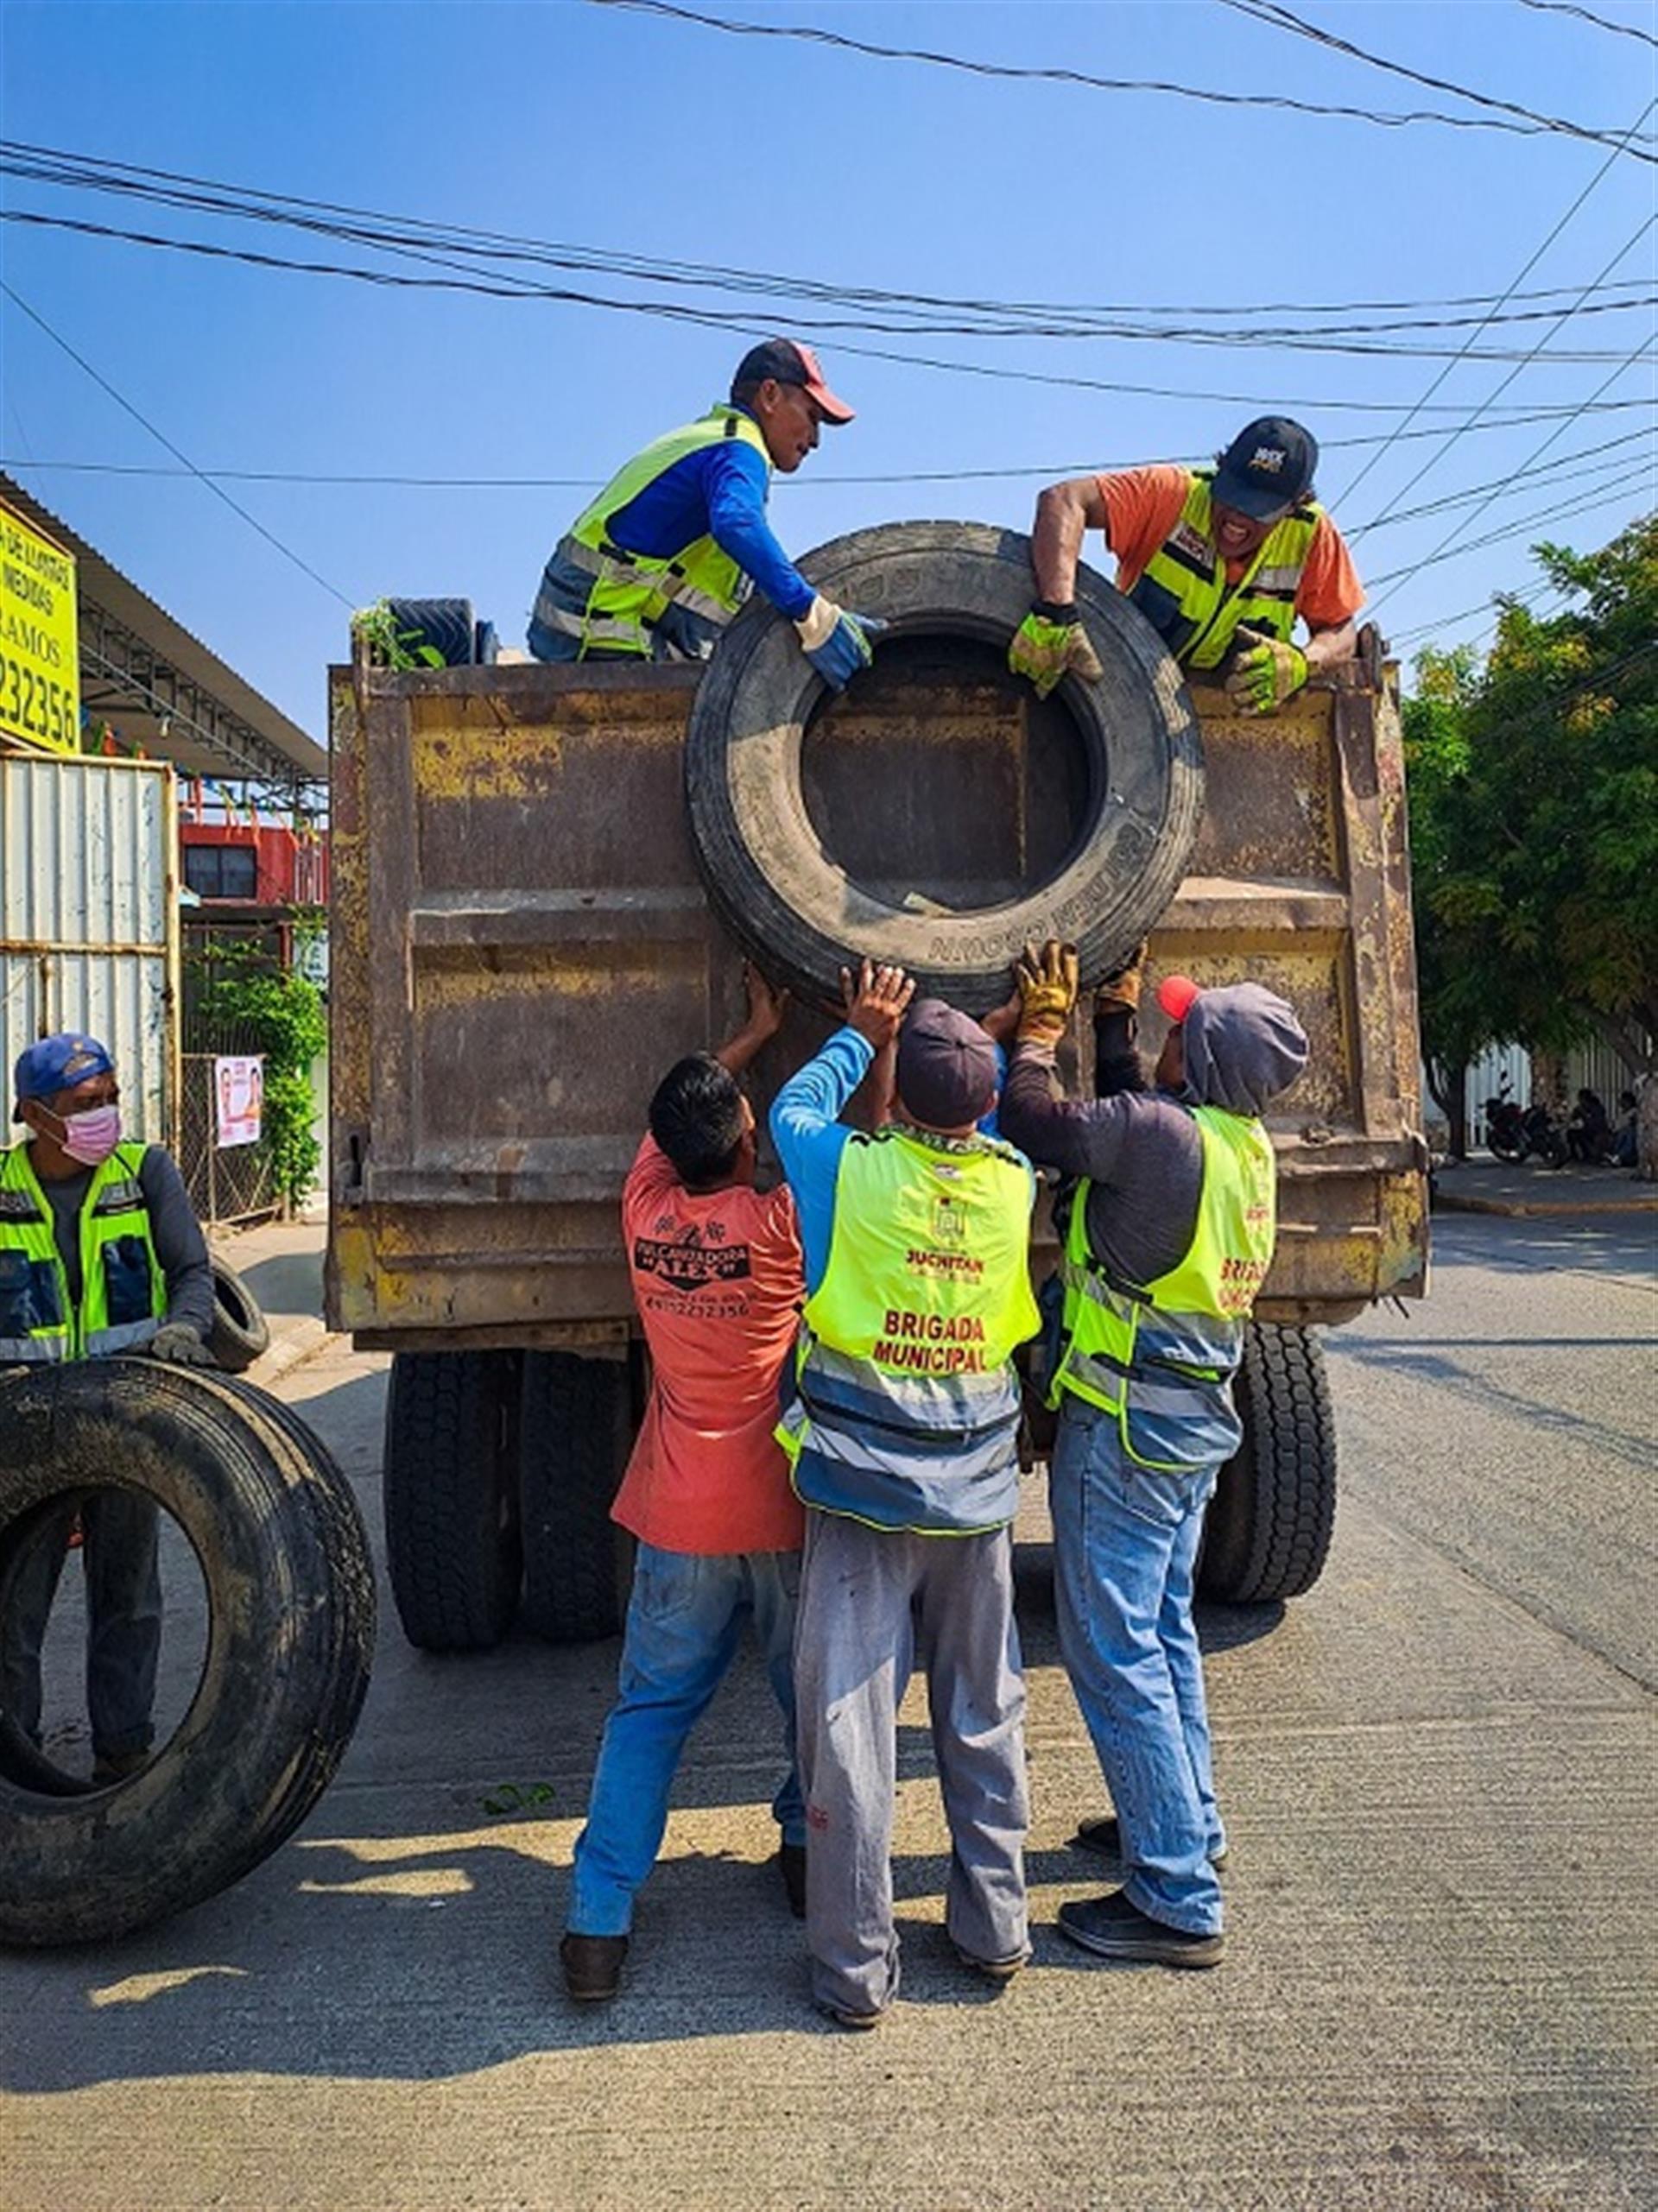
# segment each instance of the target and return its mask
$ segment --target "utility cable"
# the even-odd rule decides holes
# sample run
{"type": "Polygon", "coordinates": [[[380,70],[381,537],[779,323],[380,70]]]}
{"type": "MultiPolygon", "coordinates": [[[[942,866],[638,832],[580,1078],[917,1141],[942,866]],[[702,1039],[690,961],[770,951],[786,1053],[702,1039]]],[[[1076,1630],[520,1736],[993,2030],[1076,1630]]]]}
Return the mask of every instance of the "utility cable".
{"type": "Polygon", "coordinates": [[[1370,585],[1372,596],[1367,602],[1367,614],[1373,618],[1386,598],[1392,597],[1404,582],[1429,568],[1549,525],[1621,502],[1628,503],[1630,494],[1622,484],[1613,490],[1595,491],[1565,504],[1556,503],[1464,544],[1453,542],[1484,508],[1465,518],[1430,555],[1373,578],[1370,585]]]}
{"type": "Polygon", "coordinates": [[[294,566],[345,606],[351,608],[354,603],[287,545],[191,460],[181,449],[122,394],[5,281],[0,277],[0,290],[108,395],[222,502],[294,566]]]}
{"type": "Polygon", "coordinates": [[[1537,11],[1556,13],[1579,18],[1604,31],[1644,42],[1649,46],[1658,49],[1658,38],[1637,27],[1617,22],[1582,6],[1571,4],[1571,0],[1520,0],[1520,4],[1537,11]]]}

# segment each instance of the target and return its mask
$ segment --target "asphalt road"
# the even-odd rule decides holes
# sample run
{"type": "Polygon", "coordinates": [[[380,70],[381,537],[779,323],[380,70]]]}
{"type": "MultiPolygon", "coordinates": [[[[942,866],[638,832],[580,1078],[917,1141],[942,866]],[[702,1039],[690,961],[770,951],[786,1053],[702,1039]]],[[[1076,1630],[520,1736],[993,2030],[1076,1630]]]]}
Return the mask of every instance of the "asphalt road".
{"type": "MultiPolygon", "coordinates": [[[[1028,1493],[1020,1594],[1031,1675],[1035,1963],[1000,1997],[965,1979],[940,1927],[946,1848],[918,1698],[907,1707],[896,1867],[907,1964],[902,2003],[876,2035],[845,2037],[807,2009],[799,1938],[769,1868],[775,1726],[756,1670],[736,1674],[693,1747],[621,2001],[597,2016],[566,2007],[553,1950],[616,1646],[559,1653],[522,1640],[472,1662],[413,1654],[387,1611],[370,1702],[343,1773],[298,1838],[230,1894],[119,1947],[1,1960],[0,2196],[9,2212],[612,2207],[1122,2208],[1122,2212],[1579,2212],[1654,2205],[1657,1953],[1648,1827],[1657,1774],[1653,1219],[1528,1222],[1441,1219],[1434,1296],[1406,1316],[1381,1311],[1331,1340],[1345,1489],[1328,1572],[1282,1619],[1215,1611],[1205,1621],[1221,1787],[1232,1837],[1228,1958],[1217,1973],[1186,1975],[1092,1963],[1052,1933],[1057,1904],[1098,1885],[1064,1839],[1102,1793],[1056,1655],[1039,1483],[1028,1493]]],[[[384,1363],[329,1344],[280,1385],[339,1451],[373,1522],[384,1363]]]]}

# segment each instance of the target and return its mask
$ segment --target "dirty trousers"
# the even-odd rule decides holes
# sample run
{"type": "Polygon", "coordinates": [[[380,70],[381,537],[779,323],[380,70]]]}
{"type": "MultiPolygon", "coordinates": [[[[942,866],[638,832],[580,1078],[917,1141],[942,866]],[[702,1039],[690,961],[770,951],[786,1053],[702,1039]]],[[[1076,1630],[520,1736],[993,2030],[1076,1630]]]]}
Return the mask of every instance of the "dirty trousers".
{"type": "MultiPolygon", "coordinates": [[[[100,1760],[149,1750],[164,1617],[159,1564],[160,1510],[151,1499],[112,1485],[91,1490],[79,1500],[86,1621],[85,1689],[94,1758],[100,1760]]],[[[70,1497],[47,1510],[10,1577],[6,1617],[0,1624],[0,1709],[38,1746],[42,1725],[41,1653],[76,1515],[77,1501],[70,1497]]]]}
{"type": "Polygon", "coordinates": [[[1028,1949],[1022,1845],[1028,1820],[1023,1742],[1024,1684],[1013,1609],[1011,1530],[968,1536],[929,1536],[879,1530],[845,1517],[808,1509],[795,1649],[797,1732],[807,1826],[807,1932],[815,2001],[837,2011],[879,2012],[897,1993],[899,1973],[890,1861],[895,1779],[896,1711],[916,1660],[927,1679],[933,1745],[952,1844],[946,1899],[946,1931],[959,1950],[984,1960],[1025,1956],[1028,1949]]]}

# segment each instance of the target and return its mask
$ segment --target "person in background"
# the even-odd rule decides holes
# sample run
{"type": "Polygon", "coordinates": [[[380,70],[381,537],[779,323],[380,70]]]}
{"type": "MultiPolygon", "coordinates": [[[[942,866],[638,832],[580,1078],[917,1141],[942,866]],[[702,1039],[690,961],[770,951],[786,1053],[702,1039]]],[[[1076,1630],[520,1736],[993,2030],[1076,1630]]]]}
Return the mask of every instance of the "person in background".
{"type": "Polygon", "coordinates": [[[1637,1165],[1638,1149],[1638,1102],[1636,1093],[1632,1090],[1626,1090],[1619,1094],[1617,1117],[1612,1134],[1612,1163],[1620,1167],[1633,1168],[1637,1165]]]}
{"type": "Polygon", "coordinates": [[[792,475],[818,446],[820,427],[846,425],[854,413],[829,389],[812,350],[790,339],[774,338],[751,348],[737,367],[728,398],[697,420],[660,437],[625,465],[578,518],[547,562],[528,626],[528,651],[544,661],[704,660],[752,586],[794,625],[802,649],[825,681],[838,691],[872,659],[871,639],[884,625],[847,612],[817,593],[787,558],[765,514],[773,468],[792,475]]]}
{"type": "Polygon", "coordinates": [[[1075,572],[1087,528],[1101,529],[1117,560],[1117,585],[1159,633],[1183,669],[1222,681],[1237,710],[1250,715],[1275,713],[1314,673],[1352,658],[1364,593],[1340,532],[1313,494],[1319,447],[1310,433],[1290,420],[1268,416],[1245,426],[1210,471],[1166,464],[1073,479],[1050,486],[1040,494],[1030,547],[1037,599],[1009,649],[1009,666],[1046,697],[1067,671],[1094,681],[1103,673],[1075,604],[1075,572]],[[1303,646],[1292,641],[1298,617],[1308,633],[1303,646]]]}
{"type": "MultiPolygon", "coordinates": [[[[25,1050],[15,1065],[13,1117],[28,1134],[0,1154],[0,1366],[47,1364],[135,1353],[186,1366],[215,1366],[206,1343],[214,1321],[212,1274],[204,1235],[175,1163],[161,1147],[122,1141],[119,1084],[111,1055],[98,1040],[73,1032],[44,1038],[25,1050]]],[[[38,1747],[41,1725],[41,1653],[47,1621],[78,1520],[82,1539],[87,1617],[85,1685],[96,1783],[107,1787],[141,1770],[149,1758],[162,1615],[158,1556],[159,1510],[153,1500],[111,1482],[61,1501],[39,1526],[12,1576],[6,1618],[0,1624],[0,1694],[7,1716],[38,1747]]]]}
{"type": "Polygon", "coordinates": [[[1063,1233],[1062,1306],[1047,1378],[1048,1402],[1061,1408],[1050,1475],[1060,1653],[1117,1808],[1114,1819],[1084,1823],[1078,1844],[1120,1858],[1127,1879],[1118,1891],[1060,1907],[1060,1930],[1083,1948],[1112,1959],[1202,1969],[1218,1964],[1225,1945],[1218,1868],[1226,1846],[1214,1790],[1201,1658],[1192,1613],[1195,1562],[1207,1502],[1243,1435],[1231,1398],[1245,1324],[1274,1253],[1276,1168],[1261,1114],[1305,1067],[1307,1041],[1290,1006],[1253,982],[1201,991],[1187,978],[1166,978],[1158,1000],[1172,1022],[1149,1090],[1136,1047],[1143,946],[1095,997],[1096,1099],[1073,1103],[1056,1095],[1054,1055],[1078,993],[1076,951],[1053,941],[1021,966],[1023,1010],[1002,1104],[1003,1129],[1035,1160],[1075,1179],[1055,1218],[1063,1233]]]}
{"type": "Polygon", "coordinates": [[[807,1285],[793,1403],[782,1425],[807,1515],[795,1661],[801,1770],[807,1804],[807,1928],[815,2002],[843,2027],[876,2027],[900,1986],[889,1857],[895,1786],[896,1715],[915,1659],[927,1673],[932,1736],[952,1843],[945,1924],[964,1966],[997,1984],[1016,1974],[1029,1955],[1022,1849],[1028,1820],[1023,1749],[1024,1682],[1013,1612],[1011,1524],[1017,1507],[1020,1392],[1011,1353],[1038,1325],[1027,1264],[1035,1179],[1028,1161],[975,1127],[994,1101],[998,1053],[981,1025],[937,1000],[917,1000],[902,968],[864,962],[857,982],[844,977],[847,1021],[775,1099],[771,1130],[800,1210],[807,1285]],[[871,1064],[895,1040],[895,1118],[866,1134],[837,1120],[871,1064]]]}
{"type": "Polygon", "coordinates": [[[1571,1159],[1589,1165],[1604,1163],[1611,1155],[1613,1145],[1613,1129],[1604,1103],[1592,1088],[1579,1088],[1576,1103],[1565,1127],[1568,1154],[1571,1159]]]}
{"type": "Polygon", "coordinates": [[[802,1517],[776,1435],[780,1378],[792,1349],[803,1287],[799,1231],[789,1190],[756,1190],[756,1119],[737,1078],[781,1024],[786,997],[747,968],[748,1020],[718,1054],[693,1054],[668,1071],[651,1100],[649,1127],[623,1188],[623,1220],[632,1285],[651,1359],[652,1381],[643,1421],[612,1512],[639,1542],[615,1705],[605,1724],[585,1827],[576,1844],[568,1916],[560,1952],[568,1994],[578,2001],[604,2001],[617,1994],[636,1893],[652,1869],[665,1832],[671,1785],[688,1735],[716,1693],[751,1622],[782,1715],[788,1770],[772,1806],[781,1832],[780,1874],[792,1910],[804,1911],[806,1816],[794,1764],[792,1653],[802,1517]]]}

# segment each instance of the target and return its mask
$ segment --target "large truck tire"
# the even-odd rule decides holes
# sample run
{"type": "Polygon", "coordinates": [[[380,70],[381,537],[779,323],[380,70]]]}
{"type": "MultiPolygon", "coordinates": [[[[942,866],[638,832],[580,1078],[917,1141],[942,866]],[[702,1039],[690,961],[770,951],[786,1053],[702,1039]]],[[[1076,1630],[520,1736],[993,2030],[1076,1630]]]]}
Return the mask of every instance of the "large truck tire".
{"type": "Polygon", "coordinates": [[[393,598],[387,602],[390,619],[401,645],[418,657],[423,647],[439,654],[445,667],[474,665],[478,633],[471,601],[463,597],[414,599],[393,598]]]}
{"type": "Polygon", "coordinates": [[[519,1356],[510,1351],[400,1352],[394,1356],[385,1413],[383,1495],[389,1577],[399,1619],[411,1644],[436,1653],[492,1648],[509,1627],[517,1610],[522,1577],[515,1459],[519,1356]]]}
{"type": "Polygon", "coordinates": [[[520,1486],[525,1568],[524,1619],[535,1634],[555,1642],[594,1640],[617,1633],[623,1619],[633,1549],[631,1539],[609,1517],[634,1432],[632,1373],[629,1363],[566,1352],[531,1352],[525,1355],[520,1451],[520,1486]]]}
{"type": "Polygon", "coordinates": [[[1224,1468],[1208,1511],[1199,1569],[1199,1587],[1206,1596],[1236,1604],[1281,1601],[1303,1595],[1315,1583],[1325,1564],[1333,1529],[1337,1499],[1337,1447],[1323,1348],[1310,1329],[1256,1321],[1250,1323],[1235,1391],[1244,1437],[1237,1454],[1224,1468]]]}
{"type": "MultiPolygon", "coordinates": [[[[693,844],[711,901],[728,930],[771,976],[813,1003],[838,1006],[838,972],[849,954],[904,964],[927,990],[973,1008],[1005,997],[1012,965],[1025,944],[1056,935],[1078,944],[1084,986],[1098,980],[1154,926],[1178,888],[1201,821],[1205,774],[1197,716],[1180,670],[1149,624],[1097,572],[1079,567],[1075,598],[1104,673],[1096,684],[1066,677],[1059,692],[1086,755],[1089,798],[1079,833],[1055,876],[1020,899],[979,909],[893,906],[857,884],[824,848],[801,794],[802,735],[825,688],[801,651],[792,623],[756,598],[729,627],[698,690],[688,726],[684,769],[693,844]]],[[[832,601],[886,621],[893,637],[954,636],[1006,648],[1034,597],[1028,538],[978,523],[910,522],[882,526],[833,540],[805,559],[802,572],[832,601]]]]}
{"type": "Polygon", "coordinates": [[[347,1746],[368,1684],[374,1636],[373,1575],[366,1533],[350,1493],[326,1451],[296,1417],[246,1384],[133,1359],[115,1359],[0,1376],[0,1602],[39,1512],[98,1476],[150,1495],[179,1524],[199,1563],[208,1602],[207,1646],[201,1678],[184,1720],[140,1773],[107,1788],[70,1783],[0,1716],[0,1942],[32,1946],[119,1937],[212,1895],[250,1870],[285,1840],[323,1792],[347,1746]]]}
{"type": "Polygon", "coordinates": [[[241,1374],[269,1349],[270,1339],[269,1324],[257,1301],[237,1272],[217,1255],[210,1255],[214,1301],[213,1322],[206,1344],[220,1369],[229,1374],[241,1374]]]}

